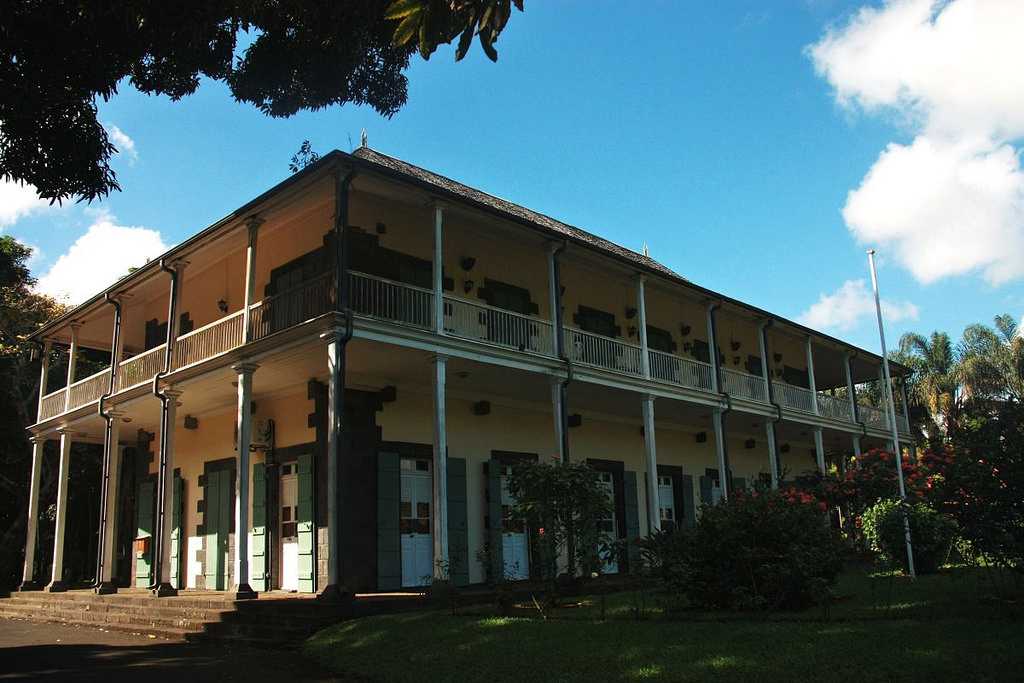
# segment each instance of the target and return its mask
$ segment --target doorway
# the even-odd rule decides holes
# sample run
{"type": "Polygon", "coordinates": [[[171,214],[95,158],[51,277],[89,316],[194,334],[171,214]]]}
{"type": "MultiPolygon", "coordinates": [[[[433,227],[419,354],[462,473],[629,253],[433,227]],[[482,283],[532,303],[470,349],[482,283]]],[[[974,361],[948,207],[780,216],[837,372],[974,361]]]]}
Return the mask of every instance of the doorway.
{"type": "Polygon", "coordinates": [[[501,483],[502,539],[502,554],[504,578],[508,580],[524,580],[529,578],[529,546],[527,528],[523,519],[513,516],[512,512],[517,500],[511,495],[508,489],[508,478],[512,469],[510,465],[502,466],[501,483]]]}
{"type": "Polygon", "coordinates": [[[431,581],[433,574],[433,545],[431,529],[432,519],[432,464],[430,460],[419,458],[415,459],[403,458],[400,465],[401,471],[399,518],[399,529],[401,542],[402,587],[427,586],[431,581]]]}
{"type": "Polygon", "coordinates": [[[279,589],[290,591],[298,591],[299,585],[298,503],[298,477],[296,464],[290,463],[281,465],[279,500],[279,529],[280,549],[278,554],[279,562],[278,575],[280,579],[279,589]]]}

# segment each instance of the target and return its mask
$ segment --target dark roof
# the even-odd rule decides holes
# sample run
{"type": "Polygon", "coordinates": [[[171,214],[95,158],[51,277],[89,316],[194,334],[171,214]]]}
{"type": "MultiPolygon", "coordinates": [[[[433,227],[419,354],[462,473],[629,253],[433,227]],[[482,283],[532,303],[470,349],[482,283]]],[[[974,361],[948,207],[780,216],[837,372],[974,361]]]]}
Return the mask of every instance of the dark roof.
{"type": "Polygon", "coordinates": [[[568,239],[586,243],[597,249],[635,263],[639,266],[676,279],[684,278],[666,266],[648,257],[574,226],[463,184],[454,180],[366,147],[361,147],[352,153],[355,157],[417,179],[429,185],[459,197],[490,208],[504,214],[514,216],[568,239]]]}

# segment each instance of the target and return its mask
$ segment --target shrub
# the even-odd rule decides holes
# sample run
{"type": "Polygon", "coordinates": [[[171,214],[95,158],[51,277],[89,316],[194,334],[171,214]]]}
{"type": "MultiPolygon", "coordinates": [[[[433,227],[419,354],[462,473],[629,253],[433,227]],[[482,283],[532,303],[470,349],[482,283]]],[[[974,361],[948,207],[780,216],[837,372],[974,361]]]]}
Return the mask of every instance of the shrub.
{"type": "Polygon", "coordinates": [[[907,510],[911,534],[915,567],[917,574],[935,573],[947,558],[957,530],[955,522],[948,516],[938,512],[923,502],[902,504],[898,499],[884,499],[868,509],[863,516],[863,528],[865,536],[872,548],[891,564],[907,571],[907,561],[905,543],[905,533],[902,510],[907,510]]]}
{"type": "Polygon", "coordinates": [[[825,504],[805,492],[765,493],[755,492],[748,495],[734,495],[727,501],[714,506],[704,506],[695,528],[649,537],[642,544],[649,563],[663,577],[668,592],[683,595],[695,607],[743,609],[798,609],[822,601],[842,567],[842,544],[837,534],[828,526],[824,511],[825,504]]]}

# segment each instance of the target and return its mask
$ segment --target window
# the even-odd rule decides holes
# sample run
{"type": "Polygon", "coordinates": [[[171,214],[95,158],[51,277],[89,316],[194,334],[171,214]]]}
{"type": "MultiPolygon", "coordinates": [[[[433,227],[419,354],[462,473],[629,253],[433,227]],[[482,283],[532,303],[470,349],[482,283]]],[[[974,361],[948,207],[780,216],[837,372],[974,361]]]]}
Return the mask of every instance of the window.
{"type": "Polygon", "coordinates": [[[783,380],[788,384],[805,388],[809,388],[809,377],[806,370],[802,370],[788,366],[784,366],[783,371],[783,380]]]}
{"type": "Polygon", "coordinates": [[[647,340],[649,349],[666,353],[674,353],[676,346],[669,331],[649,325],[647,327],[647,340]]]}
{"type": "Polygon", "coordinates": [[[574,321],[582,330],[596,334],[612,338],[621,336],[621,329],[615,325],[615,315],[610,313],[580,305],[577,313],[574,317],[574,321]]]}
{"type": "Polygon", "coordinates": [[[491,306],[526,315],[536,314],[538,310],[537,305],[531,301],[531,295],[527,289],[487,278],[484,282],[484,287],[478,291],[478,296],[491,306]]]}

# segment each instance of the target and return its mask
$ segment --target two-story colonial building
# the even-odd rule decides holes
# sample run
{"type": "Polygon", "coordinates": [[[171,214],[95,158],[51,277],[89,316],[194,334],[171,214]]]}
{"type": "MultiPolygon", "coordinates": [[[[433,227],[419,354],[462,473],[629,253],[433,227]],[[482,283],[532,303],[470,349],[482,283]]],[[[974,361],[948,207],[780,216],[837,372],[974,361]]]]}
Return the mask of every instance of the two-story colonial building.
{"type": "MultiPolygon", "coordinates": [[[[515,461],[557,458],[588,461],[599,473],[615,506],[604,527],[611,538],[633,538],[668,524],[692,524],[699,507],[759,481],[767,486],[892,438],[888,413],[857,402],[857,386],[879,381],[880,357],[690,282],[647,256],[364,146],[350,155],[336,150],[39,330],[34,337],[47,349],[69,348],[67,383],[52,393],[44,359],[34,450],[24,588],[66,589],[62,563],[72,441],[104,443],[98,591],[138,585],[163,596],[185,589],[230,590],[245,598],[270,589],[326,593],[391,590],[446,578],[459,585],[534,575],[530,530],[510,516],[504,476],[515,461]],[[47,578],[37,573],[36,532],[43,443],[60,441],[60,473],[52,570],[47,578]],[[75,358],[83,347],[110,352],[110,367],[89,377],[77,377],[75,358]]],[[[607,571],[628,571],[636,557],[608,557],[607,571]]]]}

